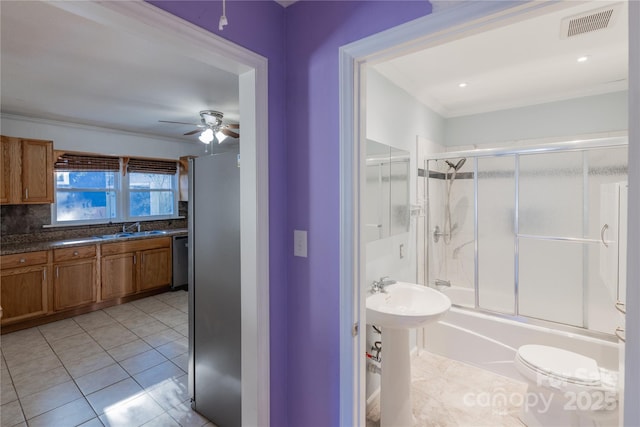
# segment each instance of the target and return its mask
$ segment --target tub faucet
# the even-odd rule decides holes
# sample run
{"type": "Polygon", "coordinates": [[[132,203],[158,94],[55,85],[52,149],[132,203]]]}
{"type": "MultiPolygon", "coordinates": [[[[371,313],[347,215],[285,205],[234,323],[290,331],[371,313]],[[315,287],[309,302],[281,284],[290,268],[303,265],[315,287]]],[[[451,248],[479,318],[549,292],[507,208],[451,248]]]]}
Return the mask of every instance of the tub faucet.
{"type": "Polygon", "coordinates": [[[373,282],[371,288],[371,292],[373,293],[386,292],[384,288],[388,285],[396,283],[396,280],[391,279],[387,276],[383,276],[385,277],[382,277],[378,280],[373,282]]]}
{"type": "Polygon", "coordinates": [[[435,286],[438,287],[451,287],[451,282],[448,280],[436,279],[435,282],[435,286]]]}
{"type": "Polygon", "coordinates": [[[129,225],[123,224],[122,229],[122,233],[127,232],[128,229],[133,229],[131,228],[135,227],[137,228],[137,232],[140,232],[141,228],[140,222],[136,222],[129,225]]]}

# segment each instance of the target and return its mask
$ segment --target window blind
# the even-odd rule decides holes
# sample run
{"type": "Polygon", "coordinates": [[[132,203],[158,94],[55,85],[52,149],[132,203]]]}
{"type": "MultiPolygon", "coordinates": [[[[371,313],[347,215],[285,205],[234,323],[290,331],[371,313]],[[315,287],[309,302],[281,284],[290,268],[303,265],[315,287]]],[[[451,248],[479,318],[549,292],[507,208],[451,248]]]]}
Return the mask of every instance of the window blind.
{"type": "Polygon", "coordinates": [[[119,171],[120,165],[119,158],[117,157],[90,155],[65,153],[58,156],[54,165],[54,169],[64,171],[93,171],[97,170],[102,171],[119,171]]]}
{"type": "Polygon", "coordinates": [[[127,163],[127,172],[148,173],[175,175],[177,171],[177,162],[173,161],[159,160],[130,158],[127,163]]]}

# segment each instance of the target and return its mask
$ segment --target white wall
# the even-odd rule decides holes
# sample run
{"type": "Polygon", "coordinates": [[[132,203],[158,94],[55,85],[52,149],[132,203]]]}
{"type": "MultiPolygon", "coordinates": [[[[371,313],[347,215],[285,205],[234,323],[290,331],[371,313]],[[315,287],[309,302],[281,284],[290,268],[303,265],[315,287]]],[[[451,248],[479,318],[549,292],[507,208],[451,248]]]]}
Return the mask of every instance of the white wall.
{"type": "Polygon", "coordinates": [[[201,154],[201,144],[148,136],[102,128],[48,120],[42,120],[10,115],[2,115],[0,129],[3,135],[9,136],[38,139],[53,140],[54,150],[65,150],[121,156],[137,156],[170,159],[177,159],[182,156],[201,154]]]}
{"type": "MultiPolygon", "coordinates": [[[[373,69],[367,69],[366,106],[367,115],[366,122],[366,138],[377,142],[410,152],[410,202],[413,206],[420,201],[416,196],[417,186],[417,173],[418,163],[417,159],[419,138],[422,146],[426,144],[425,140],[440,141],[444,138],[444,123],[441,117],[420,103],[406,92],[393,84],[373,69]]],[[[416,217],[412,217],[409,232],[367,243],[366,283],[371,283],[384,275],[400,281],[417,282],[417,252],[416,237],[419,225],[416,217]],[[404,249],[404,257],[400,259],[400,244],[404,249]]],[[[367,373],[367,398],[379,388],[379,376],[367,373]]],[[[371,328],[367,328],[367,351],[373,341],[381,339],[379,335],[372,333],[371,328]]],[[[412,334],[412,343],[415,343],[415,334],[412,334]]]]}
{"type": "Polygon", "coordinates": [[[556,102],[446,119],[444,144],[448,146],[496,144],[503,142],[556,137],[573,137],[577,135],[614,132],[628,129],[627,101],[628,93],[623,91],[556,102]]]}

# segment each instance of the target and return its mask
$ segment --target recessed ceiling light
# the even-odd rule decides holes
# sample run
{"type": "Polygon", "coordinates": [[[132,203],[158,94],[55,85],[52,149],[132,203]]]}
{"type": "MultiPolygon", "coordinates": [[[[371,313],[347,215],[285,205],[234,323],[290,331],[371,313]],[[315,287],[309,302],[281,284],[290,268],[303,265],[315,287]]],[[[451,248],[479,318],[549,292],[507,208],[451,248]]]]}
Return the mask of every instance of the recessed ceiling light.
{"type": "Polygon", "coordinates": [[[589,60],[590,57],[585,55],[586,56],[581,56],[577,58],[577,62],[582,63],[583,63],[589,60]]]}
{"type": "Polygon", "coordinates": [[[466,82],[463,82],[459,83],[458,87],[460,88],[464,88],[467,87],[467,83],[466,82]]]}

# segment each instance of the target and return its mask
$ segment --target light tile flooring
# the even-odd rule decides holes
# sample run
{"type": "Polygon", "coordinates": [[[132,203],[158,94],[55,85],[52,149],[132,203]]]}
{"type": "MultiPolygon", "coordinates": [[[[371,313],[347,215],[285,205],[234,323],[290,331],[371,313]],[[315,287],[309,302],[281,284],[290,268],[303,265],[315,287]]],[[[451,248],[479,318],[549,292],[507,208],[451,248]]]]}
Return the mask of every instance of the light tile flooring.
{"type": "Polygon", "coordinates": [[[176,291],[162,294],[2,336],[0,346],[2,355],[1,366],[0,418],[2,427],[19,426],[34,426],[60,427],[81,425],[86,427],[101,426],[214,426],[191,409],[188,399],[187,378],[188,340],[187,291],[176,291]]]}
{"type": "MultiPolygon", "coordinates": [[[[426,352],[422,352],[419,356],[412,358],[412,408],[416,426],[443,427],[463,426],[468,427],[524,427],[518,418],[521,403],[526,391],[526,384],[467,364],[426,352]]],[[[367,409],[367,427],[379,426],[380,414],[379,397],[367,409]]]]}
{"type": "MultiPolygon", "coordinates": [[[[187,292],[180,291],[166,293],[49,324],[1,336],[0,413],[1,426],[93,427],[106,426],[134,427],[138,426],[169,427],[214,426],[210,422],[190,409],[187,388],[187,292]]],[[[512,403],[527,390],[525,384],[449,359],[425,352],[412,360],[413,412],[417,426],[524,426],[517,418],[519,408],[512,403]],[[506,405],[500,397],[507,397],[506,405]]],[[[367,411],[367,427],[379,426],[379,402],[377,398],[367,411]]]]}

